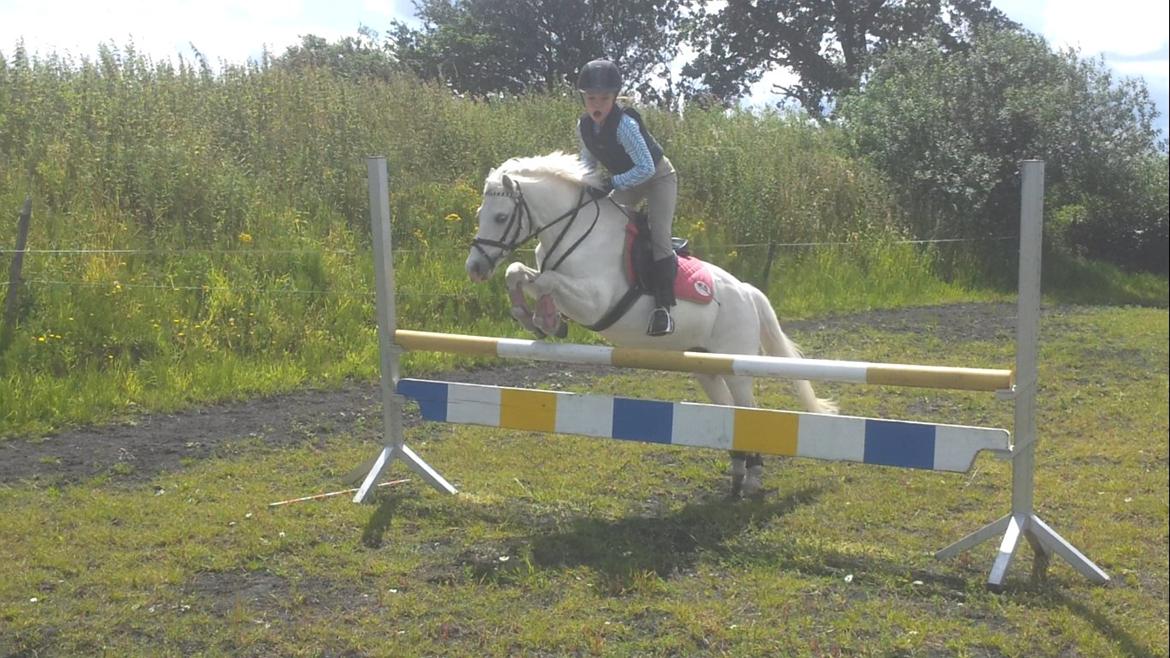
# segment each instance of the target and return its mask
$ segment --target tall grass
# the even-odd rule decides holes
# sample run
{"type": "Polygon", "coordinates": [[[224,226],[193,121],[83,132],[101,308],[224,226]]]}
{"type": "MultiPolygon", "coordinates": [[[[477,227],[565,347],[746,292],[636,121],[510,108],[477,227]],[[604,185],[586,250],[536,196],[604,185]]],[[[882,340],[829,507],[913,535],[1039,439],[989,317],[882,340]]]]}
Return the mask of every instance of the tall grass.
{"type": "MultiPolygon", "coordinates": [[[[0,56],[0,216],[13,218],[27,193],[35,204],[29,249],[133,250],[121,253],[29,253],[25,259],[23,301],[13,343],[0,358],[0,436],[43,432],[65,423],[102,419],[136,407],[162,408],[375,375],[377,368],[364,155],[385,154],[390,165],[401,325],[496,334],[515,331],[507,316],[501,282],[473,288],[460,269],[473,228],[481,181],[490,168],[510,157],[577,148],[572,128],[580,106],[572,96],[465,99],[409,78],[359,84],[313,68],[295,71],[254,63],[213,73],[187,63],[158,63],[129,50],[103,47],[96,58],[0,56]]],[[[768,289],[783,314],[807,314],[953,298],[969,294],[970,284],[943,283],[933,275],[933,254],[895,243],[906,234],[888,185],[863,163],[847,158],[834,132],[780,116],[691,111],[682,117],[647,110],[648,119],[680,171],[682,192],[675,231],[690,236],[703,256],[768,289]],[[791,242],[840,242],[829,249],[781,247],[791,242]]],[[[440,367],[453,359],[410,355],[414,367],[440,367]]],[[[15,221],[0,223],[0,249],[13,245],[15,221]]]]}

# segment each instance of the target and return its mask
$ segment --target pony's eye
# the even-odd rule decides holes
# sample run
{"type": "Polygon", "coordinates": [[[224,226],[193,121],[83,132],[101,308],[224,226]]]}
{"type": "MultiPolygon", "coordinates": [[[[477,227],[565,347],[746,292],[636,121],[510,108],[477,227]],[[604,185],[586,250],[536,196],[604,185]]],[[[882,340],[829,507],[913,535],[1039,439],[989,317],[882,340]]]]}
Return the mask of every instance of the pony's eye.
{"type": "Polygon", "coordinates": [[[508,218],[508,215],[501,213],[494,217],[495,222],[501,224],[506,222],[508,218]]]}

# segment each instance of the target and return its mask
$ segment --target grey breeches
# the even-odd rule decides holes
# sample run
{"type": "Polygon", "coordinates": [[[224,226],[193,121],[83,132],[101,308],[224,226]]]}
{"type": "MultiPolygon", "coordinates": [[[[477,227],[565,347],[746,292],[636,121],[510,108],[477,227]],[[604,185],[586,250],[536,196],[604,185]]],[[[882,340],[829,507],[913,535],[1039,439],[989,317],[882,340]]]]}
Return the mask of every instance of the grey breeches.
{"type": "Polygon", "coordinates": [[[678,187],[676,171],[668,158],[663,155],[656,168],[655,175],[649,180],[635,187],[613,192],[613,201],[626,206],[634,206],[645,198],[647,202],[651,244],[653,256],[656,261],[670,256],[674,253],[671,244],[671,228],[677,203],[677,193],[678,187]]]}

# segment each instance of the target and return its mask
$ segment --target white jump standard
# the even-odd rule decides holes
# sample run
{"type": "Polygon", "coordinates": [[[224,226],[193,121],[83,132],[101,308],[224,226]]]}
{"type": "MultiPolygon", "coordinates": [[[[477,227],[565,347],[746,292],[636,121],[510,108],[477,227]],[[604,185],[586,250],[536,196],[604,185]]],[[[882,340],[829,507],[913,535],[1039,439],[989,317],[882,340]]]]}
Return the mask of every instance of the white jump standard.
{"type": "Polygon", "coordinates": [[[1033,507],[1036,428],[1037,354],[1040,301],[1040,261],[1044,162],[1023,162],[1017,352],[1015,371],[906,365],[546,343],[537,341],[400,330],[396,326],[387,170],[385,158],[369,158],[368,167],[377,295],[377,311],[385,446],[375,458],[358,468],[365,477],[353,501],[363,502],[394,459],[400,459],[438,490],[455,494],[455,488],[404,444],[402,409],[406,397],[418,401],[424,419],[439,421],[687,446],[944,471],[968,471],[978,451],[987,450],[1012,460],[1012,504],[1010,513],[936,553],[937,558],[948,558],[1002,534],[998,553],[988,578],[989,586],[1001,586],[1022,536],[1035,551],[1033,576],[1043,576],[1053,554],[1060,556],[1086,577],[1102,584],[1110,577],[1039,518],[1033,507]],[[402,348],[565,363],[592,364],[717,375],[827,381],[995,392],[1014,403],[1014,438],[1007,430],[719,405],[672,402],[399,378],[398,357],[402,348]]]}

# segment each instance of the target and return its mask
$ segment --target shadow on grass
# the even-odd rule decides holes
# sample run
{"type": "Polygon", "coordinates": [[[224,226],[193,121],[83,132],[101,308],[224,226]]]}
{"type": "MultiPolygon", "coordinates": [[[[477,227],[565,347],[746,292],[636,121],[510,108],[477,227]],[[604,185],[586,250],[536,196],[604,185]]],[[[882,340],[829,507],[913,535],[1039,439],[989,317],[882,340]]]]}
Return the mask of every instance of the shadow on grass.
{"type": "Polygon", "coordinates": [[[1159,308],[1167,308],[1168,285],[1166,277],[1148,273],[1129,273],[1114,265],[1103,262],[1086,260],[1055,253],[1046,253],[1043,262],[1044,271],[1043,275],[1045,292],[1061,304],[1084,304],[1109,306],[1132,305],[1159,308]]]}
{"type": "MultiPolygon", "coordinates": [[[[767,525],[773,520],[815,500],[824,488],[811,488],[793,492],[782,498],[770,501],[732,501],[725,498],[716,498],[688,505],[675,512],[659,517],[630,517],[618,519],[579,518],[571,521],[566,529],[533,536],[526,542],[530,550],[530,568],[557,569],[585,566],[598,571],[608,591],[621,592],[652,573],[664,578],[692,572],[701,554],[730,555],[728,543],[752,528],[767,525]]],[[[477,575],[494,579],[508,576],[493,570],[477,575]]]]}
{"type": "MultiPolygon", "coordinates": [[[[1106,613],[1080,600],[1075,599],[1067,593],[1062,591],[1048,591],[1046,597],[1051,603],[1050,608],[1062,607],[1089,623],[1099,634],[1116,642],[1125,655],[1137,658],[1152,658],[1156,655],[1150,647],[1145,647],[1127,631],[1110,619],[1106,613]]],[[[1042,604],[1049,601],[1037,601],[1042,604]]]]}
{"type": "Polygon", "coordinates": [[[382,546],[385,533],[391,524],[402,499],[399,495],[382,495],[377,498],[378,504],[363,530],[361,543],[368,548],[378,548],[382,546]]]}

